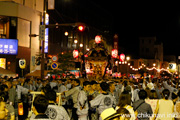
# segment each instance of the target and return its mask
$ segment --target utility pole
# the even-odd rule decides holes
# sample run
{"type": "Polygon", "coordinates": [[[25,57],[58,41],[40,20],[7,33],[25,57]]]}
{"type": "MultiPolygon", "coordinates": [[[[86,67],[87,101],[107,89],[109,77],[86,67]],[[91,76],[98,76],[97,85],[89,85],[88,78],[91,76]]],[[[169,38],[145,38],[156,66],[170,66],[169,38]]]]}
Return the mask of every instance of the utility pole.
{"type": "MultiPolygon", "coordinates": [[[[41,79],[44,79],[44,50],[45,46],[44,48],[45,39],[43,39],[42,42],[42,46],[41,50],[42,48],[41,52],[42,50],[41,64],[41,79]]],[[[42,25],[46,25],[46,19],[47,5],[47,0],[44,0],[44,5],[43,16],[43,20],[42,25]]],[[[45,37],[44,36],[44,38],[45,38],[45,37]]]]}

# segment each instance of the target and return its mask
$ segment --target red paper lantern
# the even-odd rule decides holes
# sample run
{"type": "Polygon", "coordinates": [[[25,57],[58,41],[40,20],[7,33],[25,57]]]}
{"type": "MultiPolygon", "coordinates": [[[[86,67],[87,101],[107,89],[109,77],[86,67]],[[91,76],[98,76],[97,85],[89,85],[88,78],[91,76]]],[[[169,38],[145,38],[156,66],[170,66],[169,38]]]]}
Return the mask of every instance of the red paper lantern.
{"type": "Polygon", "coordinates": [[[95,42],[98,44],[101,42],[101,38],[98,34],[95,38],[95,42]]]}
{"type": "Polygon", "coordinates": [[[117,58],[118,56],[118,50],[117,49],[113,49],[112,52],[112,56],[113,58],[117,58]]]}
{"type": "Polygon", "coordinates": [[[120,54],[120,58],[119,58],[121,62],[124,62],[125,60],[125,54],[120,54]]]}
{"type": "Polygon", "coordinates": [[[78,50],[74,50],[73,52],[73,56],[74,58],[78,58],[79,54],[78,50]]]}

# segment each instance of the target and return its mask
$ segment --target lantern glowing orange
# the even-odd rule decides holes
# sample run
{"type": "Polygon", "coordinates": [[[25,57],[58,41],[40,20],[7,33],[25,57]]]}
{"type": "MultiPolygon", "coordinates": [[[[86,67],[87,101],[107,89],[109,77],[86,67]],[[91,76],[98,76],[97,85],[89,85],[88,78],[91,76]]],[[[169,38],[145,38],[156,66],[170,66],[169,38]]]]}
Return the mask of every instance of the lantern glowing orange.
{"type": "Polygon", "coordinates": [[[78,50],[74,50],[73,52],[73,56],[74,58],[78,58],[79,55],[78,50]]]}
{"type": "Polygon", "coordinates": [[[18,103],[18,113],[19,115],[23,115],[24,114],[23,107],[23,103],[21,102],[22,103],[18,103]]]}
{"type": "Polygon", "coordinates": [[[121,62],[124,62],[125,60],[125,54],[120,54],[120,58],[119,58],[121,62]]]}
{"type": "Polygon", "coordinates": [[[112,52],[112,56],[113,58],[117,58],[118,56],[118,50],[117,49],[113,49],[112,52]]]}
{"type": "Polygon", "coordinates": [[[101,41],[101,38],[98,34],[96,37],[95,35],[95,41],[98,45],[101,41]]]}

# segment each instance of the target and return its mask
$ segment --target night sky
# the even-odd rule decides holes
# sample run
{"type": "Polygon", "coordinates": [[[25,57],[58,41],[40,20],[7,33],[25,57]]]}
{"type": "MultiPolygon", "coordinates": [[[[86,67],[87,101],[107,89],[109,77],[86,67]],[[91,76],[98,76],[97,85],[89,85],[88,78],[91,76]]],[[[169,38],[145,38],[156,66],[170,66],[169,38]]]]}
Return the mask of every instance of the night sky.
{"type": "Polygon", "coordinates": [[[113,31],[114,33],[118,33],[119,37],[120,46],[123,46],[129,53],[133,54],[134,50],[137,54],[137,48],[139,43],[138,38],[141,36],[156,36],[158,41],[159,41],[163,42],[164,46],[164,54],[167,55],[180,55],[179,51],[180,37],[180,7],[175,5],[177,4],[175,3],[172,4],[168,2],[166,3],[157,4],[156,2],[152,3],[139,3],[139,4],[135,2],[134,3],[128,2],[130,3],[124,3],[120,1],[115,1],[107,2],[109,1],[99,2],[102,0],[97,0],[93,2],[95,2],[101,6],[103,7],[101,8],[107,9],[113,16],[113,31]]]}
{"type": "MultiPolygon", "coordinates": [[[[180,39],[180,7],[178,3],[163,2],[159,4],[156,2],[149,2],[145,1],[144,3],[135,1],[133,2],[129,1],[105,0],[56,0],[56,8],[62,16],[62,17],[71,16],[71,20],[74,20],[80,22],[84,22],[92,26],[105,30],[104,27],[107,24],[112,27],[109,29],[112,36],[116,33],[119,35],[119,46],[124,47],[126,53],[138,55],[138,50],[139,40],[138,38],[142,36],[156,36],[158,41],[163,42],[164,46],[164,55],[174,55],[178,56],[180,39]]],[[[64,17],[61,21],[67,22],[64,17]]]]}

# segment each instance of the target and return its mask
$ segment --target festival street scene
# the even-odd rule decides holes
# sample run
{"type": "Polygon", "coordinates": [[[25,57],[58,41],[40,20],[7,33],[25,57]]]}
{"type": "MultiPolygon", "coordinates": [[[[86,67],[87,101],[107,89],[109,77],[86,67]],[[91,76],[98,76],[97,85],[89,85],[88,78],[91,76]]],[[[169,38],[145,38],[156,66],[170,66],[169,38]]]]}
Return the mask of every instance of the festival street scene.
{"type": "Polygon", "coordinates": [[[180,9],[173,4],[165,3],[164,6],[153,3],[135,3],[118,1],[114,0],[110,1],[98,0],[0,0],[0,120],[180,120],[180,58],[178,41],[180,40],[180,9]],[[166,9],[171,6],[172,9],[166,9]]]}

